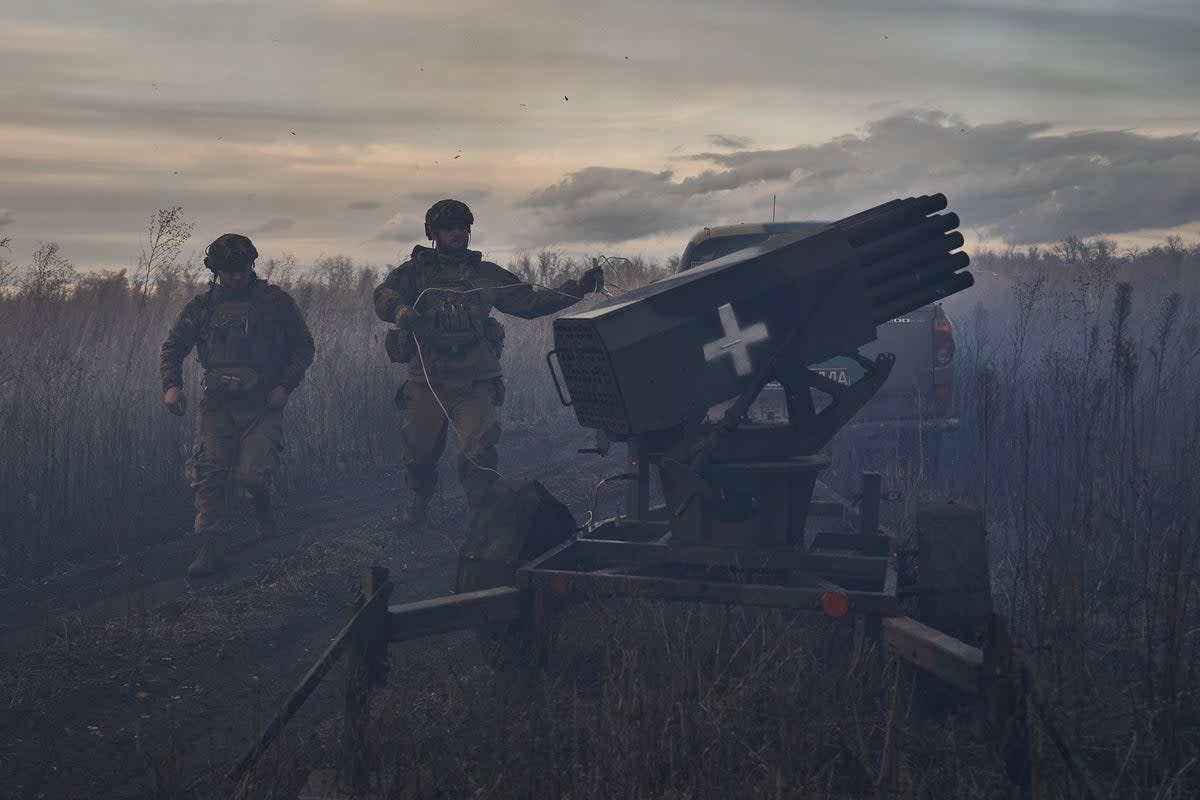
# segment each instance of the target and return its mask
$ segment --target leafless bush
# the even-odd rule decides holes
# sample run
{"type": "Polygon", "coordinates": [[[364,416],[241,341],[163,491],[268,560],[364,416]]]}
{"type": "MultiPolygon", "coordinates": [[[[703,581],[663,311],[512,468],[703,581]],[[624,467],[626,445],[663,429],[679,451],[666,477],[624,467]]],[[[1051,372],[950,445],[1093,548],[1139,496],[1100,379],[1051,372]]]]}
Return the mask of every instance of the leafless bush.
{"type": "Polygon", "coordinates": [[[185,219],[181,207],[176,206],[168,209],[160,209],[152,215],[147,227],[147,239],[143,243],[134,277],[143,303],[156,283],[178,280],[181,270],[185,269],[178,263],[179,255],[194,229],[194,223],[185,219]]]}
{"type": "Polygon", "coordinates": [[[59,244],[53,242],[41,244],[35,252],[21,280],[22,289],[26,296],[38,300],[51,300],[59,298],[67,292],[76,274],[74,267],[66,257],[62,255],[59,244]]]}

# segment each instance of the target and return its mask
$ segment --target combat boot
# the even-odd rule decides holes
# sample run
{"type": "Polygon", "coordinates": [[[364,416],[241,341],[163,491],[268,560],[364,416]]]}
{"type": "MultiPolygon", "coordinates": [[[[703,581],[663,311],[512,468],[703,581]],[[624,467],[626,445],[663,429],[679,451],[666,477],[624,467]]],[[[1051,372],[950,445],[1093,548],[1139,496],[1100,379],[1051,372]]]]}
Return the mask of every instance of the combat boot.
{"type": "Polygon", "coordinates": [[[249,496],[251,504],[256,533],[259,539],[268,539],[278,535],[278,528],[273,514],[271,497],[269,493],[264,492],[257,494],[251,492],[249,496]]]}
{"type": "Polygon", "coordinates": [[[202,541],[202,545],[187,571],[188,576],[192,578],[208,577],[222,571],[224,566],[219,544],[215,536],[205,536],[202,541]]]}

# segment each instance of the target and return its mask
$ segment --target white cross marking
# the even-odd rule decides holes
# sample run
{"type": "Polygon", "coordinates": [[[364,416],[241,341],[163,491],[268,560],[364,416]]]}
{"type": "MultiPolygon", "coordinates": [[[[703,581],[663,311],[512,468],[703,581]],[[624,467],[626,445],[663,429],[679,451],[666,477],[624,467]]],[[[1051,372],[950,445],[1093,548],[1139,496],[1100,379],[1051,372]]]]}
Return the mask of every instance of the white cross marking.
{"type": "Polygon", "coordinates": [[[711,362],[724,355],[730,355],[733,359],[735,370],[739,376],[749,375],[752,370],[749,354],[749,345],[768,340],[769,336],[766,324],[762,322],[755,323],[745,330],[740,329],[733,309],[729,303],[718,307],[719,316],[725,337],[706,344],[703,349],[706,361],[711,362]]]}

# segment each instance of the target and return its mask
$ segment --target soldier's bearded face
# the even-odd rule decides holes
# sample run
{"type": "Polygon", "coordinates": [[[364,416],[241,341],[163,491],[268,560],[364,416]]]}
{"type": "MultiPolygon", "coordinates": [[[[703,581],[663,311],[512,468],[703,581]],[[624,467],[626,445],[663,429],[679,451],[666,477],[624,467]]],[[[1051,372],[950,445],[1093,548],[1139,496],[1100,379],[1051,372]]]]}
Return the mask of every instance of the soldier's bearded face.
{"type": "Polygon", "coordinates": [[[436,230],[436,241],[439,248],[450,250],[462,250],[466,248],[470,239],[470,225],[454,225],[440,228],[436,230]]]}
{"type": "Polygon", "coordinates": [[[250,282],[253,273],[249,270],[241,270],[237,271],[218,271],[219,282],[222,286],[233,291],[238,291],[245,288],[250,282]]]}

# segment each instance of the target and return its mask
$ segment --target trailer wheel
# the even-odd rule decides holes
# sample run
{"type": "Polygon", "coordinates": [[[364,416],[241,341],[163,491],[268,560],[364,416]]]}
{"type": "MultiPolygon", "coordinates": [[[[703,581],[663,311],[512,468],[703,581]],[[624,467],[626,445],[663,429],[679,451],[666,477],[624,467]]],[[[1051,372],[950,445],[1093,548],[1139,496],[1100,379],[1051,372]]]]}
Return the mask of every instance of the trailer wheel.
{"type": "MultiPolygon", "coordinates": [[[[499,479],[473,517],[469,535],[460,552],[456,586],[458,592],[474,591],[499,586],[514,586],[519,565],[540,555],[575,535],[576,523],[569,510],[537,481],[499,479]]],[[[554,638],[556,609],[549,599],[530,595],[518,621],[481,626],[476,629],[483,658],[492,669],[505,670],[537,666],[544,662],[554,638]]]]}

